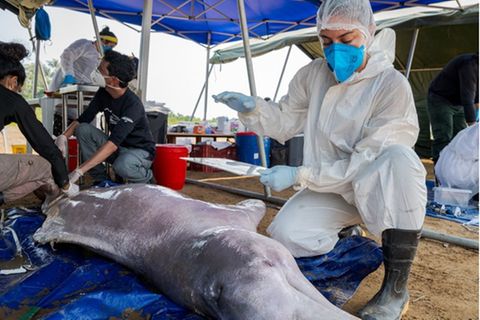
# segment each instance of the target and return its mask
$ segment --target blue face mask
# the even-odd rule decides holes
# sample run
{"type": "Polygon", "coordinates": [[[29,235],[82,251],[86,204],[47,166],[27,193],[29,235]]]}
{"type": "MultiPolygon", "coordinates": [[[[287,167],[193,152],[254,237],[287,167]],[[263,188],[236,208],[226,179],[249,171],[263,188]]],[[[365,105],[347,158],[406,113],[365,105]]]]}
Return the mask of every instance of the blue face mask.
{"type": "Polygon", "coordinates": [[[104,53],[109,51],[112,50],[112,47],[107,45],[102,45],[103,51],[104,53]]]}
{"type": "Polygon", "coordinates": [[[345,81],[362,65],[364,56],[365,46],[358,48],[354,46],[341,43],[333,43],[324,49],[325,56],[329,66],[337,80],[337,81],[341,83],[345,81]]]}

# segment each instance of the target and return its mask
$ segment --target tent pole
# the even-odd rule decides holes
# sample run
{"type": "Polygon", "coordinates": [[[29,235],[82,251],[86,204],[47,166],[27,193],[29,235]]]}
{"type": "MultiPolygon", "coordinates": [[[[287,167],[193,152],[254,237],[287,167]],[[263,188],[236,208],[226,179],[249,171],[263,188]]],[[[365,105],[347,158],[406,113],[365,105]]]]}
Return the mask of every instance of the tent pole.
{"type": "MultiPolygon", "coordinates": [[[[197,109],[202,96],[205,89],[206,84],[205,82],[201,90],[198,98],[191,116],[190,119],[190,121],[192,121],[196,112],[197,109]]],[[[214,66],[215,65],[211,64],[208,73],[208,79],[210,75],[214,66]]]]}
{"type": "MultiPolygon", "coordinates": [[[[30,27],[28,27],[28,30],[31,42],[32,42],[32,47],[34,52],[37,54],[37,50],[41,50],[39,48],[39,41],[37,46],[35,43],[34,38],[34,37],[30,27]]],[[[46,79],[42,65],[39,62],[38,68],[40,74],[42,78],[42,81],[44,85],[45,90],[49,89],[48,88],[47,80],[46,79]]]]}
{"type": "MultiPolygon", "coordinates": [[[[38,49],[39,49],[40,45],[40,40],[36,39],[35,59],[34,71],[33,88],[32,98],[37,98],[38,86],[39,67],[40,63],[40,53],[38,49]]],[[[46,90],[47,90],[46,86],[45,89],[46,90]]]]}
{"type": "Polygon", "coordinates": [[[408,80],[410,75],[410,74],[416,47],[417,42],[420,28],[416,28],[413,35],[411,45],[407,62],[406,70],[406,74],[405,75],[408,80]]]}
{"type": "MultiPolygon", "coordinates": [[[[251,96],[256,97],[257,95],[254,74],[252,60],[251,50],[249,40],[249,36],[247,24],[246,14],[244,0],[237,0],[240,21],[240,25],[241,29],[246,62],[251,96]]],[[[257,135],[257,140],[262,166],[267,167],[266,156],[264,144],[264,139],[263,135],[257,135]]],[[[271,197],[271,191],[269,187],[265,186],[264,188],[264,192],[267,197],[271,197]]]]}
{"type": "Polygon", "coordinates": [[[149,58],[150,40],[150,36],[152,16],[152,12],[153,8],[152,0],[144,0],[144,8],[142,20],[141,42],[140,51],[140,55],[138,75],[140,94],[141,99],[144,104],[146,101],[146,94],[147,86],[149,58]]]}
{"type": "Polygon", "coordinates": [[[460,1],[461,0],[456,0],[456,1],[458,5],[459,9],[463,11],[464,9],[460,1]]]}
{"type": "Polygon", "coordinates": [[[92,23],[93,25],[96,38],[97,45],[101,56],[103,57],[104,54],[99,32],[98,26],[95,14],[95,9],[93,5],[93,0],[88,0],[88,5],[90,14],[92,19],[92,23]]]}
{"type": "Polygon", "coordinates": [[[206,54],[206,71],[205,78],[206,76],[205,83],[205,87],[204,85],[205,90],[204,103],[204,112],[203,121],[206,121],[207,119],[208,97],[209,79],[209,66],[210,52],[211,46],[210,48],[211,37],[211,33],[208,33],[208,38],[206,54]]]}
{"type": "Polygon", "coordinates": [[[273,101],[277,101],[276,100],[281,83],[283,78],[287,63],[288,63],[289,58],[291,51],[292,47],[290,44],[285,60],[281,73],[277,86],[274,96],[273,101]]]}
{"type": "Polygon", "coordinates": [[[245,53],[245,57],[247,69],[249,83],[250,91],[251,96],[257,96],[252,60],[250,44],[249,43],[249,35],[247,25],[246,15],[245,11],[244,0],[237,0],[238,7],[239,13],[241,30],[242,34],[243,45],[245,53]]]}

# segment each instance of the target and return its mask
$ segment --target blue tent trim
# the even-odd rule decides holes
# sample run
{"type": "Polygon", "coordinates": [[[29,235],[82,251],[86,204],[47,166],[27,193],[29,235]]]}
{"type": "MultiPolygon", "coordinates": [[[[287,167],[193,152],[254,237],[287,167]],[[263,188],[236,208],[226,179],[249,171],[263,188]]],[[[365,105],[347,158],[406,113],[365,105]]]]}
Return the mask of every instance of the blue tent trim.
{"type": "MultiPolygon", "coordinates": [[[[13,209],[7,212],[7,218],[0,231],[0,262],[14,258],[16,250],[8,250],[12,243],[11,232],[3,232],[8,227],[14,229],[22,244],[30,244],[23,254],[27,256],[33,270],[23,274],[7,275],[0,275],[0,314],[8,319],[28,319],[37,318],[53,320],[60,319],[108,319],[112,317],[125,318],[129,315],[152,319],[173,319],[194,320],[205,319],[174,303],[156,291],[147,280],[135,274],[121,265],[76,246],[60,244],[55,252],[48,246],[39,246],[33,243],[32,234],[43,223],[44,217],[37,211],[27,211],[20,209],[13,209]]],[[[382,251],[374,241],[361,237],[351,237],[340,240],[332,251],[324,256],[297,259],[297,263],[304,274],[321,293],[334,304],[341,306],[353,295],[363,278],[378,268],[382,261],[382,251]]]]}
{"type": "MultiPolygon", "coordinates": [[[[200,44],[213,46],[222,43],[241,40],[241,32],[238,20],[237,1],[229,0],[224,1],[214,0],[173,0],[157,1],[153,0],[152,31],[163,32],[191,40],[200,44]]],[[[255,38],[265,38],[278,33],[316,26],[316,13],[320,1],[312,0],[299,0],[295,1],[287,0],[245,0],[245,6],[250,37],[255,38]]],[[[97,15],[129,24],[141,26],[142,22],[143,1],[119,0],[95,0],[94,5],[97,15]]],[[[373,11],[389,10],[415,6],[423,6],[443,1],[444,0],[410,0],[408,1],[389,1],[382,2],[372,1],[372,7],[373,11]]],[[[88,0],[55,0],[52,6],[88,13],[88,0]]]]}

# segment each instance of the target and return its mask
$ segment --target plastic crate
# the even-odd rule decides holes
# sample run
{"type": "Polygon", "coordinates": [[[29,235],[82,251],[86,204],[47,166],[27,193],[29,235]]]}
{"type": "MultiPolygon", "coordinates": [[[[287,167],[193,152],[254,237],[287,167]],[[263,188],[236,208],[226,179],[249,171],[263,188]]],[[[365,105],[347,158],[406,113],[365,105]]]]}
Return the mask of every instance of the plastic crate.
{"type": "MultiPolygon", "coordinates": [[[[236,148],[234,144],[222,150],[218,150],[207,144],[197,144],[192,146],[192,150],[189,157],[217,158],[225,158],[229,159],[236,160],[236,148]]],[[[193,171],[198,171],[210,173],[213,172],[220,172],[221,170],[206,166],[193,163],[189,163],[189,169],[193,171]]]]}
{"type": "Polygon", "coordinates": [[[450,205],[454,206],[467,207],[472,194],[471,190],[458,189],[442,187],[433,188],[434,192],[434,201],[440,204],[450,205]]]}

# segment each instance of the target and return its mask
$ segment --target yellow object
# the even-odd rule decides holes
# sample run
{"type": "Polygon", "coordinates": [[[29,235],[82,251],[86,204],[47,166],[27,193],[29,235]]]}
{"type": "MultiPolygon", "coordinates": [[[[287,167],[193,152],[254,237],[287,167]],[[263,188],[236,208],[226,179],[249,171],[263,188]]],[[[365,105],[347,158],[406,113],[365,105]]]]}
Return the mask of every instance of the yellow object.
{"type": "Polygon", "coordinates": [[[26,154],[27,152],[27,146],[25,144],[21,144],[19,145],[11,145],[12,151],[12,153],[17,154],[26,154]]]}
{"type": "Polygon", "coordinates": [[[100,35],[100,39],[110,42],[117,44],[118,43],[118,39],[116,37],[104,35],[100,35]]]}

